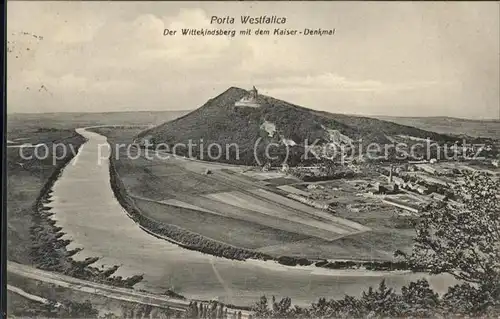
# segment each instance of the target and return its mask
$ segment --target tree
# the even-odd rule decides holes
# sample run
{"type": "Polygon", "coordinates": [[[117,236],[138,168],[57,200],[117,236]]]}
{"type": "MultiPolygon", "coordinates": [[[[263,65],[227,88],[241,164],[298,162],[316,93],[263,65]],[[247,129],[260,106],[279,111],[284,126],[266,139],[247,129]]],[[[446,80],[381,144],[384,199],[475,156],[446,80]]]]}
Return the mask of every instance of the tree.
{"type": "Polygon", "coordinates": [[[333,312],[332,307],[331,307],[329,302],[327,302],[325,298],[320,298],[317,303],[312,303],[310,311],[310,315],[315,318],[322,318],[331,317],[333,316],[333,312]]]}
{"type": "Polygon", "coordinates": [[[225,305],[221,304],[220,305],[217,309],[217,314],[216,318],[222,319],[224,316],[224,306],[225,305]]]}
{"type": "Polygon", "coordinates": [[[264,296],[263,295],[257,303],[252,307],[252,309],[256,318],[269,318],[267,317],[271,314],[270,313],[268,306],[268,301],[266,297],[264,296]]]}
{"type": "Polygon", "coordinates": [[[382,280],[379,285],[379,289],[375,290],[371,287],[369,287],[368,291],[362,293],[361,303],[363,309],[365,313],[385,317],[394,317],[398,315],[397,304],[398,306],[398,297],[395,293],[392,288],[387,287],[385,280],[382,280]]]}
{"type": "Polygon", "coordinates": [[[469,173],[464,176],[464,182],[455,187],[454,191],[459,202],[433,204],[428,211],[422,213],[416,227],[416,236],[413,251],[409,255],[399,252],[414,270],[428,270],[431,274],[448,273],[458,279],[469,284],[455,289],[452,300],[457,299],[457,292],[461,291],[459,295],[464,296],[480,292],[483,297],[489,299],[485,302],[481,301],[483,311],[490,309],[498,308],[500,301],[500,181],[492,179],[487,174],[469,173]],[[468,289],[475,289],[467,294],[463,291],[468,289]]]}
{"type": "Polygon", "coordinates": [[[292,310],[291,305],[291,298],[287,297],[283,298],[278,302],[276,300],[274,296],[273,295],[272,302],[272,313],[274,318],[290,318],[292,310]]]}
{"type": "Polygon", "coordinates": [[[350,318],[359,318],[363,316],[362,304],[359,300],[354,297],[346,295],[343,299],[337,301],[331,302],[333,309],[335,309],[335,315],[331,317],[350,318]]]}
{"type": "Polygon", "coordinates": [[[191,318],[195,319],[199,318],[199,315],[198,304],[195,300],[194,302],[190,302],[190,303],[186,312],[185,315],[186,318],[191,318]]]}
{"type": "MultiPolygon", "coordinates": [[[[468,283],[464,283],[450,287],[447,293],[443,297],[443,304],[444,312],[448,314],[477,317],[482,316],[486,314],[492,317],[496,314],[497,318],[500,313],[499,309],[492,305],[492,302],[490,294],[487,290],[480,286],[481,287],[474,286],[468,283]]],[[[499,307],[497,302],[496,307],[499,307]]]]}
{"type": "Polygon", "coordinates": [[[419,318],[432,318],[439,306],[439,295],[432,290],[427,280],[425,279],[421,279],[415,282],[411,282],[408,286],[401,287],[401,294],[402,312],[406,315],[410,315],[419,318]]]}
{"type": "Polygon", "coordinates": [[[176,313],[175,310],[170,309],[170,307],[165,307],[167,308],[160,308],[158,312],[158,315],[159,319],[168,319],[174,317],[175,317],[176,313]]]}
{"type": "Polygon", "coordinates": [[[121,317],[111,312],[108,312],[101,316],[99,316],[99,319],[118,319],[123,318],[123,316],[121,317]]]}
{"type": "Polygon", "coordinates": [[[75,302],[68,300],[64,300],[58,308],[58,317],[67,318],[98,318],[98,310],[94,308],[89,300],[85,300],[83,303],[75,302]]]}

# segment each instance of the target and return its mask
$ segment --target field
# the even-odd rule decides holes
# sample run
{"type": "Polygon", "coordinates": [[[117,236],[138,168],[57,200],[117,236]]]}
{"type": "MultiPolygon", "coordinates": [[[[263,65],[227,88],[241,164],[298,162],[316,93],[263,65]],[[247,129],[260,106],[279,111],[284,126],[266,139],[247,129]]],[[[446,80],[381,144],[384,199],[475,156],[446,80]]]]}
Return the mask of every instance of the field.
{"type": "MultiPolygon", "coordinates": [[[[367,227],[371,230],[348,235],[333,241],[315,238],[280,246],[266,247],[258,250],[265,253],[274,254],[283,254],[297,256],[306,250],[311,257],[338,259],[388,260],[393,258],[394,251],[398,249],[408,251],[411,246],[414,235],[411,216],[403,216],[402,210],[386,204],[376,196],[365,196],[367,188],[379,181],[383,181],[377,175],[368,173],[363,179],[344,179],[313,183],[314,188],[307,188],[311,183],[298,183],[278,188],[289,193],[294,193],[304,196],[305,192],[318,203],[331,203],[335,208],[335,216],[367,227]]],[[[403,197],[408,195],[396,195],[403,197]]]]}
{"type": "Polygon", "coordinates": [[[221,170],[215,170],[209,175],[197,174],[185,168],[174,159],[168,161],[139,159],[133,160],[120,157],[116,164],[118,172],[130,195],[135,196],[134,200],[144,214],[162,222],[193,230],[193,221],[198,225],[196,232],[213,239],[218,240],[234,245],[242,241],[247,243],[249,234],[244,231],[237,232],[245,235],[240,239],[234,238],[229,242],[219,237],[227,237],[228,234],[214,236],[218,233],[226,233],[229,226],[237,222],[239,227],[251,229],[258,227],[258,232],[276,235],[262,237],[254,243],[252,248],[303,239],[307,235],[331,240],[358,230],[347,226],[332,224],[328,215],[322,216],[308,207],[297,202],[279,196],[275,198],[273,193],[260,190],[258,184],[254,184],[245,177],[239,177],[234,174],[228,174],[221,170]],[[213,230],[206,224],[199,226],[198,219],[217,220],[215,227],[220,230],[213,230]],[[187,216],[196,212],[196,218],[187,216]],[[192,205],[192,209],[187,209],[187,204],[192,205]],[[278,235],[283,232],[287,234],[284,236],[278,235]]]}
{"type": "Polygon", "coordinates": [[[490,120],[484,121],[464,119],[444,117],[379,117],[380,119],[404,125],[408,125],[420,128],[420,129],[448,134],[462,135],[463,134],[470,136],[491,138],[498,139],[500,135],[500,120],[490,120]]]}
{"type": "Polygon", "coordinates": [[[23,125],[38,127],[62,129],[73,129],[79,127],[102,125],[143,125],[147,126],[159,124],[171,120],[187,113],[188,111],[146,111],[142,112],[116,112],[94,113],[74,113],[70,112],[66,113],[16,113],[8,114],[8,132],[24,130],[23,125]]]}
{"type": "Polygon", "coordinates": [[[224,243],[234,245],[242,248],[253,249],[269,245],[275,245],[285,242],[301,240],[308,237],[297,233],[289,232],[270,227],[246,220],[222,216],[222,215],[208,213],[198,210],[182,208],[144,200],[135,200],[136,205],[146,216],[164,223],[176,225],[210,238],[224,243]]]}
{"type": "Polygon", "coordinates": [[[267,247],[258,250],[261,252],[275,255],[298,256],[302,256],[306,251],[308,258],[350,260],[392,260],[394,257],[393,253],[398,249],[410,247],[413,237],[400,232],[382,231],[376,230],[359,234],[343,237],[332,242],[319,239],[313,238],[284,245],[267,247]]]}
{"type": "MultiPolygon", "coordinates": [[[[157,158],[151,149],[147,160],[144,151],[132,148],[127,155],[123,149],[114,159],[115,167],[128,193],[142,214],[161,223],[174,225],[218,242],[275,256],[289,256],[328,259],[391,260],[396,249],[407,250],[411,247],[413,232],[407,218],[400,216],[401,211],[377,199],[358,196],[364,183],[375,183],[377,178],[358,180],[340,180],[318,183],[322,189],[317,191],[306,189],[307,184],[277,171],[263,172],[244,166],[234,166],[203,162],[177,157],[157,158]],[[287,193],[308,194],[319,197],[326,190],[339,205],[335,215],[311,207],[286,197],[287,193]],[[211,174],[204,174],[208,168],[211,174]]],[[[129,143],[139,130],[98,128],[93,130],[106,136],[111,144],[129,143]]]]}
{"type": "MultiPolygon", "coordinates": [[[[8,244],[8,258],[12,260],[24,263],[30,263],[32,258],[30,248],[31,244],[30,233],[32,208],[43,186],[55,170],[56,166],[64,160],[63,154],[59,154],[50,152],[46,158],[42,159],[22,159],[19,148],[7,148],[7,215],[8,221],[7,230],[8,234],[7,238],[8,244]]],[[[35,144],[42,143],[50,147],[55,142],[70,146],[76,147],[85,141],[72,130],[59,129],[46,132],[38,132],[39,128],[33,128],[25,127],[23,132],[18,127],[9,126],[8,139],[14,139],[26,137],[35,144]]],[[[23,149],[23,155],[25,158],[33,156],[33,149],[23,149]]]]}

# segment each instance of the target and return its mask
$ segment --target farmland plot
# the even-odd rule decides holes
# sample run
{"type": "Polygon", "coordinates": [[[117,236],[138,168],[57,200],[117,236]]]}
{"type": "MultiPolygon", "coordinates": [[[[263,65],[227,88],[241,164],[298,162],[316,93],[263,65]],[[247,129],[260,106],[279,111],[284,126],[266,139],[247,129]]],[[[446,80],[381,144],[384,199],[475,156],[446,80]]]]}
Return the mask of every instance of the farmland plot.
{"type": "Polygon", "coordinates": [[[204,196],[190,196],[184,198],[184,201],[211,211],[223,216],[239,219],[271,227],[275,229],[302,234],[313,237],[323,238],[327,240],[331,240],[339,237],[339,233],[334,233],[330,231],[294,221],[284,218],[275,217],[265,213],[245,207],[240,207],[232,205],[204,196]]]}
{"type": "Polygon", "coordinates": [[[150,160],[143,157],[132,159],[120,156],[116,166],[120,176],[130,194],[143,214],[155,220],[180,227],[214,240],[247,249],[257,249],[265,247],[277,247],[314,238],[326,243],[344,236],[365,230],[357,223],[345,221],[326,212],[317,212],[312,208],[269,191],[262,189],[258,179],[243,175],[226,167],[211,170],[209,174],[199,173],[192,169],[185,168],[187,164],[201,165],[202,163],[171,157],[165,160],[157,159],[150,160]]]}
{"type": "Polygon", "coordinates": [[[259,212],[280,219],[285,219],[313,227],[331,232],[331,239],[337,238],[339,234],[346,234],[350,232],[349,230],[320,221],[315,220],[304,217],[297,213],[272,204],[261,201],[255,198],[240,192],[230,192],[226,193],[219,193],[205,196],[230,205],[242,208],[246,208],[250,210],[259,212]]]}
{"type": "Polygon", "coordinates": [[[289,232],[259,224],[251,222],[186,208],[153,202],[145,200],[135,199],[136,206],[147,216],[163,223],[175,225],[212,239],[243,248],[252,249],[264,246],[282,244],[293,241],[301,240],[309,237],[305,235],[289,232]]]}

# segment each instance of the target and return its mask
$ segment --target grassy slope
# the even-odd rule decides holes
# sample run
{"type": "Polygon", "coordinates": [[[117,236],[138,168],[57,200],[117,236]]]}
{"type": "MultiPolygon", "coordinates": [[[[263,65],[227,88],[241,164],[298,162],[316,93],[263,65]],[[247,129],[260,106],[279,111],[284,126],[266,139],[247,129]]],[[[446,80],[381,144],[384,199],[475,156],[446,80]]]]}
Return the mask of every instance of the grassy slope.
{"type": "MultiPolygon", "coordinates": [[[[111,277],[119,266],[114,266],[107,269],[99,269],[89,266],[96,261],[98,257],[88,258],[83,261],[75,261],[71,258],[79,249],[68,250],[67,247],[71,240],[61,239],[64,234],[63,229],[55,225],[55,221],[50,218],[51,212],[42,206],[48,201],[52,186],[78,149],[86,140],[74,131],[70,131],[70,137],[45,142],[49,147],[53,143],[64,143],[67,149],[70,145],[76,151],[66,153],[64,157],[58,152],[54,152],[44,159],[36,158],[21,161],[23,166],[18,165],[20,160],[18,151],[11,149],[8,174],[11,182],[8,186],[11,197],[8,201],[8,259],[31,265],[41,269],[59,272],[79,278],[121,286],[132,286],[143,278],[141,276],[135,276],[125,279],[118,277],[111,277]],[[59,157],[55,158],[56,153],[59,157]]],[[[53,134],[67,132],[59,130],[51,130],[47,137],[54,138],[53,134]]]]}
{"type": "MultiPolygon", "coordinates": [[[[53,154],[44,160],[22,160],[18,148],[12,148],[7,150],[7,217],[8,221],[7,230],[7,235],[8,247],[7,251],[9,259],[23,263],[31,263],[31,247],[30,228],[32,225],[32,214],[33,206],[39,195],[41,189],[56,169],[65,159],[58,159],[55,166],[53,162],[53,154]]],[[[31,139],[35,142],[40,143],[44,143],[50,146],[53,142],[62,143],[76,147],[81,144],[85,140],[70,130],[57,130],[52,132],[39,133],[31,139]]],[[[25,150],[25,156],[28,156],[30,150],[25,150]]],[[[21,136],[13,132],[10,136],[21,136]]],[[[28,131],[25,131],[26,134],[32,134],[28,131]]]]}
{"type": "Polygon", "coordinates": [[[280,135],[301,144],[307,139],[310,145],[317,138],[320,142],[325,142],[325,133],[321,126],[339,130],[343,134],[355,139],[362,139],[363,143],[370,143],[374,142],[384,144],[389,142],[385,135],[409,135],[424,138],[429,138],[439,141],[452,140],[448,136],[419,129],[376,119],[315,111],[266,96],[259,97],[262,106],[258,108],[248,108],[234,107],[234,103],[246,95],[246,90],[232,87],[218,96],[210,100],[201,107],[186,115],[175,120],[141,132],[140,137],[152,135],[155,142],[180,143],[187,143],[189,138],[196,142],[202,139],[206,145],[213,142],[223,145],[234,143],[239,145],[241,160],[231,162],[254,164],[253,153],[253,147],[256,140],[261,137],[268,142],[278,142],[277,138],[272,139],[267,137],[267,132],[260,129],[260,125],[266,120],[275,124],[280,135]]]}
{"type": "Polygon", "coordinates": [[[43,304],[29,299],[25,297],[19,295],[10,291],[7,291],[7,307],[6,311],[9,315],[9,318],[33,318],[40,315],[40,313],[44,312],[48,307],[43,304]]]}
{"type": "Polygon", "coordinates": [[[144,215],[160,222],[175,225],[199,234],[203,236],[239,247],[249,249],[253,249],[265,246],[282,244],[299,240],[305,239],[306,236],[294,233],[288,232],[243,220],[221,216],[189,209],[162,205],[157,203],[141,200],[135,200],[136,205],[144,215]]]}

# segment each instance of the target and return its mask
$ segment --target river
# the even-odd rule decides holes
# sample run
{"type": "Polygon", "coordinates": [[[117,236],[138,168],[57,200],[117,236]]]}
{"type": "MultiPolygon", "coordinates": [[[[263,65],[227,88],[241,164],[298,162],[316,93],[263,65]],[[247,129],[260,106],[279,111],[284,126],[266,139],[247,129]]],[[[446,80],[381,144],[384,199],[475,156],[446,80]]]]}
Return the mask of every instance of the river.
{"type": "Polygon", "coordinates": [[[163,292],[169,288],[190,298],[209,300],[214,299],[238,305],[250,305],[262,295],[281,297],[289,296],[295,304],[304,305],[316,300],[320,297],[340,298],[347,294],[358,295],[370,285],[376,286],[384,277],[389,286],[397,288],[421,277],[428,277],[434,289],[438,292],[443,292],[454,280],[448,276],[432,276],[402,272],[380,272],[357,270],[331,270],[314,267],[291,267],[280,265],[274,262],[250,261],[234,261],[216,257],[184,249],[168,242],[149,235],[130,219],[114,197],[110,184],[108,156],[110,152],[106,137],[83,129],[77,129],[78,133],[88,139],[65,169],[53,187],[52,200],[48,205],[54,213],[53,217],[66,234],[63,238],[73,239],[68,249],[79,247],[84,249],[73,257],[78,260],[93,256],[102,258],[93,266],[101,266],[121,265],[116,275],[125,276],[144,273],[144,280],[134,287],[156,292],[163,292]]]}

